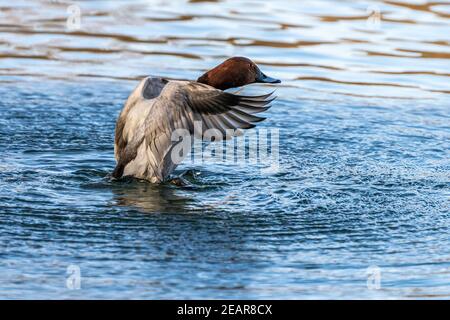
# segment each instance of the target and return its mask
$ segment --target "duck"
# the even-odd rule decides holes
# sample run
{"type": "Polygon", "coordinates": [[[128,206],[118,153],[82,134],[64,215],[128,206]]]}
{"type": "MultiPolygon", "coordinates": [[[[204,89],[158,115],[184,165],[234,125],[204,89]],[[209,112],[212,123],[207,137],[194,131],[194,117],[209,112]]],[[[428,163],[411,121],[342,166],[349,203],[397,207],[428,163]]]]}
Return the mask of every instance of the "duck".
{"type": "Polygon", "coordinates": [[[227,140],[242,134],[242,130],[253,128],[259,122],[266,119],[255,114],[268,110],[273,99],[273,92],[261,95],[242,95],[225,91],[254,83],[281,83],[279,79],[272,78],[263,73],[253,61],[245,57],[232,57],[206,72],[195,81],[170,79],[152,76],[145,77],[131,93],[125,103],[117,119],[115,129],[114,152],[116,165],[112,173],[114,179],[130,177],[158,184],[169,181],[172,173],[188,152],[181,152],[174,158],[174,152],[183,142],[179,139],[173,139],[173,131],[179,131],[194,139],[204,139],[208,130],[216,133],[210,141],[227,140]]]}

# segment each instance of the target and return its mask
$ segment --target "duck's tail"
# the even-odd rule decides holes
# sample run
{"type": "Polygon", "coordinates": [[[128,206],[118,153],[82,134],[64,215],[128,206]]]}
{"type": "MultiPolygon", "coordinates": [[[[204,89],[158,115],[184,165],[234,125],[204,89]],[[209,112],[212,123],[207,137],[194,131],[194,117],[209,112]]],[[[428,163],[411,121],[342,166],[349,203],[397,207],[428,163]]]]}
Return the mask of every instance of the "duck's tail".
{"type": "Polygon", "coordinates": [[[112,173],[112,177],[116,179],[122,178],[124,170],[125,166],[119,162],[116,166],[112,173]]]}

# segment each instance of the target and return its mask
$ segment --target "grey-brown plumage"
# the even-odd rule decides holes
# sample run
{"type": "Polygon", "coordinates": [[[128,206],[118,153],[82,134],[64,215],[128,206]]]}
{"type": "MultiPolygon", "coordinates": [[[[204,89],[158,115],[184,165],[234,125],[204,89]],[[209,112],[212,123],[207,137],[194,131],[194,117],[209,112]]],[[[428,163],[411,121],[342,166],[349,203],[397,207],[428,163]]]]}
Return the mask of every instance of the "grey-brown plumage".
{"type": "Polygon", "coordinates": [[[117,121],[115,136],[115,155],[117,163],[113,173],[114,177],[130,176],[156,183],[164,182],[178,164],[172,161],[171,152],[178,141],[171,141],[172,132],[177,129],[185,129],[192,136],[199,138],[204,134],[207,129],[219,129],[221,139],[228,139],[238,134],[230,133],[230,129],[248,129],[254,127],[255,123],[265,119],[254,114],[267,110],[271,101],[270,94],[258,96],[242,96],[229,93],[198,82],[184,81],[168,81],[164,79],[148,77],[143,80],[130,95],[117,121]],[[201,121],[202,127],[202,132],[194,132],[194,121],[201,121]]]}
{"type": "Polygon", "coordinates": [[[207,72],[194,81],[170,81],[162,78],[150,77],[143,79],[129,97],[116,123],[115,142],[115,156],[117,164],[112,177],[130,176],[156,183],[164,182],[170,174],[187,154],[190,148],[185,142],[192,144],[193,138],[205,138],[209,141],[228,139],[241,134],[239,130],[253,128],[255,123],[265,119],[255,115],[268,109],[272,93],[259,96],[243,96],[221,91],[257,82],[264,83],[280,83],[280,80],[265,75],[252,60],[244,57],[232,57],[207,72]],[[187,135],[191,139],[184,139],[187,135]]]}

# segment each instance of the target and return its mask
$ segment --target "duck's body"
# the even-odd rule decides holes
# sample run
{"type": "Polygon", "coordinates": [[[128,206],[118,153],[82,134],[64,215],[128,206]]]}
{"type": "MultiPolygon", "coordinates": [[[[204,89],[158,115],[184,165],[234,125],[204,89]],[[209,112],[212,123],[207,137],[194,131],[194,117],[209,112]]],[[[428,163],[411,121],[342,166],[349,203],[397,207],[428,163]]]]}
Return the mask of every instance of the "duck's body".
{"type": "Polygon", "coordinates": [[[213,133],[215,140],[227,139],[237,135],[236,129],[246,129],[254,127],[254,123],[265,119],[253,114],[268,110],[268,104],[273,100],[267,100],[270,94],[261,96],[240,96],[225,92],[204,83],[192,81],[177,81],[151,77],[147,77],[141,81],[129,97],[116,123],[115,142],[115,156],[117,164],[112,177],[132,176],[139,179],[147,180],[153,183],[160,183],[166,181],[169,176],[187,153],[174,155],[173,149],[184,141],[172,138],[175,131],[199,138],[203,137],[208,129],[216,129],[213,133]]]}

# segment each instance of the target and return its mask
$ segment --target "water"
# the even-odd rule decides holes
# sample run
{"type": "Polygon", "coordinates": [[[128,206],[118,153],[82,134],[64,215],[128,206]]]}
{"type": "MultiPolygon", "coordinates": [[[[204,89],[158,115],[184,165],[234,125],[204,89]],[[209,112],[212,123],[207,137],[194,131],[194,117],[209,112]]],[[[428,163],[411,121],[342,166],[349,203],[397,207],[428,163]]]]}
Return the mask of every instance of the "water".
{"type": "MultiPolygon", "coordinates": [[[[69,3],[60,1],[0,1],[0,298],[289,298],[450,298],[450,117],[449,113],[450,3],[411,1],[312,1],[308,2],[198,1],[98,1],[80,2],[81,24],[67,24],[69,3]],[[192,168],[197,175],[190,187],[156,186],[134,181],[110,182],[108,175],[114,167],[113,138],[115,120],[129,92],[143,75],[151,74],[180,79],[192,79],[233,54],[253,58],[266,73],[283,81],[277,88],[278,98],[260,128],[280,128],[280,172],[264,172],[256,165],[239,166],[211,163],[181,166],[177,172],[192,168]],[[71,290],[72,270],[81,272],[81,290],[71,290]],[[381,286],[377,290],[367,273],[380,271],[381,286]]],[[[272,86],[252,85],[245,92],[266,93],[272,86]]]]}

